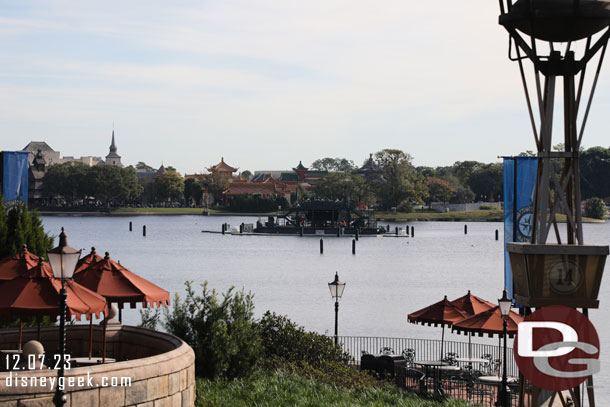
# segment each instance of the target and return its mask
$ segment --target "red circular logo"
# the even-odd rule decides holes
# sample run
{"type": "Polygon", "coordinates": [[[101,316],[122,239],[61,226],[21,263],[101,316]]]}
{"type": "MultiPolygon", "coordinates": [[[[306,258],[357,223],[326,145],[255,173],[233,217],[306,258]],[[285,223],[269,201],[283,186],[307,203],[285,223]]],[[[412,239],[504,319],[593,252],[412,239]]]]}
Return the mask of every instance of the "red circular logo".
{"type": "Polygon", "coordinates": [[[561,391],[576,387],[589,376],[599,372],[599,364],[600,342],[596,331],[592,323],[581,313],[570,307],[556,305],[544,307],[534,312],[518,325],[518,331],[514,344],[514,354],[516,362],[521,372],[526,379],[539,388],[554,391],[561,391]]]}

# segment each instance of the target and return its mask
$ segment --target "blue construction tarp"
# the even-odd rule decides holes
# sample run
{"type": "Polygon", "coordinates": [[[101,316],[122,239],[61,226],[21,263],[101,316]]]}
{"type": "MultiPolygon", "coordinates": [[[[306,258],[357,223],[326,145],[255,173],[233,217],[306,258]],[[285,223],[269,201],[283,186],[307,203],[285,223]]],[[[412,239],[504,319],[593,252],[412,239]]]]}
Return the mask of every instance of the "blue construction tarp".
{"type": "Polygon", "coordinates": [[[2,181],[2,192],[5,202],[20,201],[27,203],[28,197],[28,161],[29,153],[26,151],[1,151],[2,159],[2,181]]]}

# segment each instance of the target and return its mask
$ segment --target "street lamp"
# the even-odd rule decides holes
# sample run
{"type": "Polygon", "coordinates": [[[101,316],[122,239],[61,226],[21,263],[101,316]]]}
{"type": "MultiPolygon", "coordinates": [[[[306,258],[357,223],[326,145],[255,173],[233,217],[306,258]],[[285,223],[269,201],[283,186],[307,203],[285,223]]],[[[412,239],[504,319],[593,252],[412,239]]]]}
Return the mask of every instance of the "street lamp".
{"type": "Polygon", "coordinates": [[[503,337],[504,341],[503,350],[503,364],[502,362],[503,369],[501,387],[498,393],[498,397],[496,405],[499,407],[510,407],[509,392],[507,386],[507,322],[509,317],[512,304],[512,300],[508,298],[506,290],[504,288],[502,298],[498,299],[499,307],[503,322],[503,337]]]}
{"type": "Polygon", "coordinates": [[[335,345],[338,345],[338,319],[339,301],[342,296],[345,287],[345,283],[341,282],[338,276],[338,271],[333,282],[328,283],[332,298],[335,299],[335,345]]]}
{"type": "Polygon", "coordinates": [[[62,287],[60,293],[60,324],[59,339],[60,367],[58,371],[58,383],[55,395],[53,400],[56,407],[61,407],[65,405],[66,401],[65,389],[61,380],[64,376],[65,334],[65,324],[67,292],[65,288],[65,280],[72,278],[74,272],[78,261],[80,257],[81,251],[70,247],[67,242],[67,237],[62,226],[59,238],[59,245],[46,253],[55,278],[61,279],[62,287]]]}

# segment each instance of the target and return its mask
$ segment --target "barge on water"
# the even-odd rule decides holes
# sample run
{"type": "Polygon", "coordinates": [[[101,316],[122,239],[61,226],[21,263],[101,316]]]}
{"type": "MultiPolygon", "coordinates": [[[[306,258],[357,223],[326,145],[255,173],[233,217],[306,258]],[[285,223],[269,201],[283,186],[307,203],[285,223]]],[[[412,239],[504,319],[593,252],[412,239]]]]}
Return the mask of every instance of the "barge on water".
{"type": "Polygon", "coordinates": [[[331,235],[338,236],[345,235],[350,236],[358,234],[363,236],[370,235],[382,235],[385,231],[383,227],[378,227],[375,219],[371,219],[368,215],[357,209],[353,208],[342,202],[321,200],[308,200],[297,204],[286,212],[277,216],[269,216],[266,222],[258,221],[253,232],[257,234],[310,235],[331,235]]]}

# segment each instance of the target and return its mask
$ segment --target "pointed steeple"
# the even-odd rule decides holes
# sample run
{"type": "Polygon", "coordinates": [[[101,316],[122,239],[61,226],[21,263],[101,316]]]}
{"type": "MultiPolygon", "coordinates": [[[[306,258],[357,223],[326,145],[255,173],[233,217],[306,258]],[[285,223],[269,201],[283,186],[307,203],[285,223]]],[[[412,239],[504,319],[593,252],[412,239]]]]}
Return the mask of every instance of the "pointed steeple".
{"type": "Polygon", "coordinates": [[[109,152],[107,156],[106,157],[106,164],[114,165],[117,166],[121,167],[122,166],[121,161],[121,157],[117,152],[117,148],[115,143],[115,139],[114,128],[112,134],[112,139],[111,144],[109,148],[109,152]]]}
{"type": "Polygon", "coordinates": [[[110,152],[112,152],[116,153],[117,152],[117,148],[115,144],[115,138],[114,129],[112,132],[112,139],[110,147],[110,152]]]}

